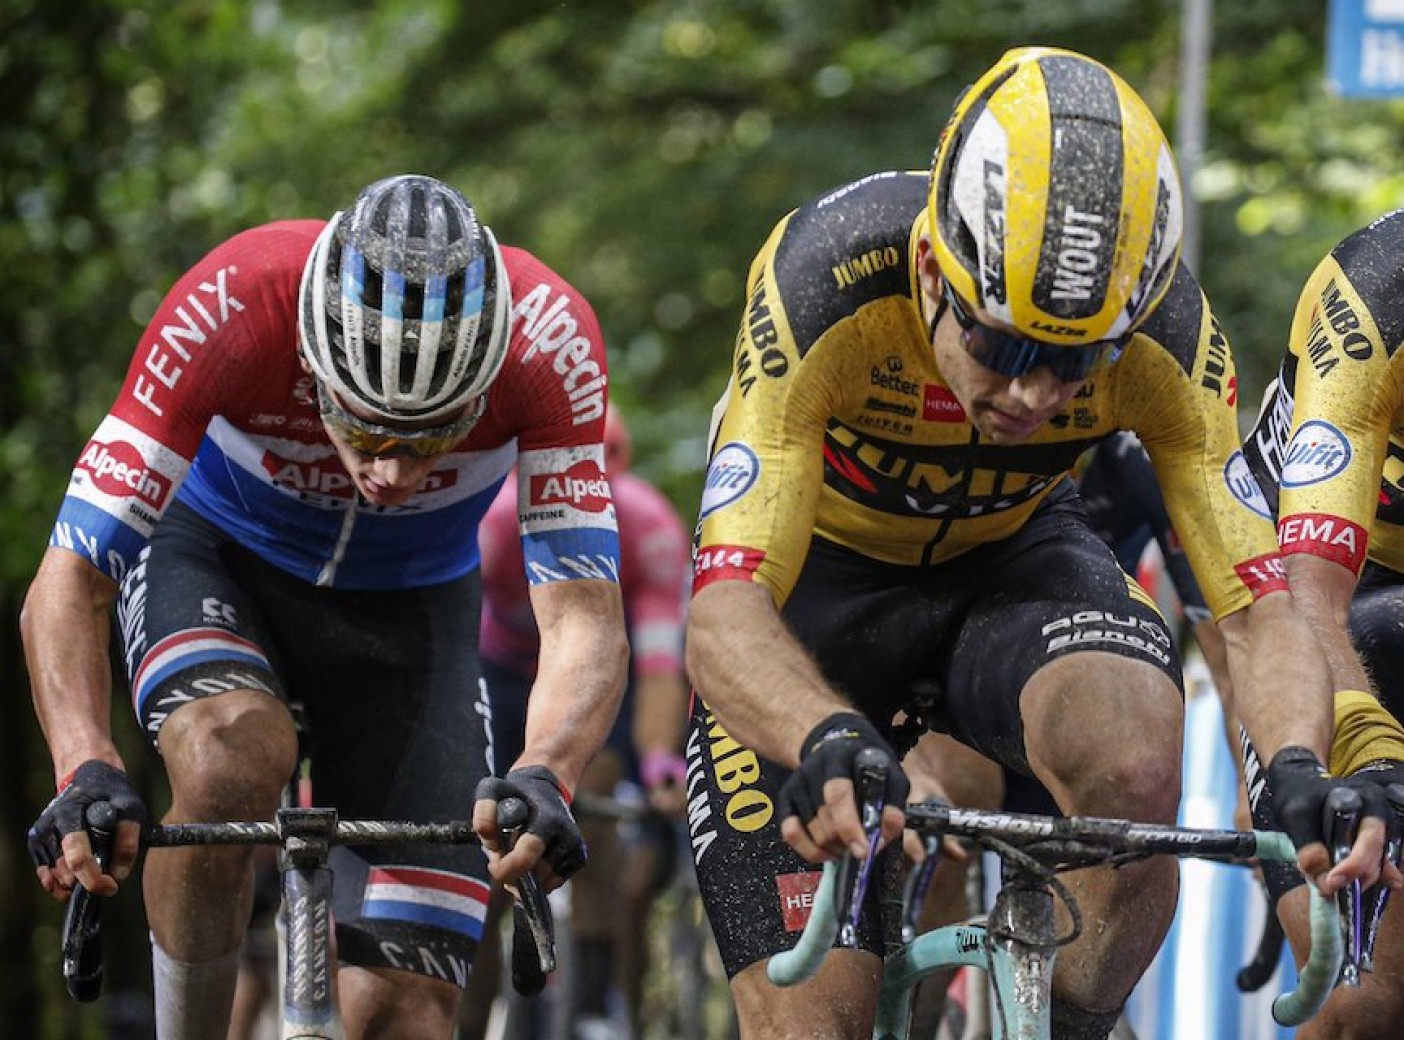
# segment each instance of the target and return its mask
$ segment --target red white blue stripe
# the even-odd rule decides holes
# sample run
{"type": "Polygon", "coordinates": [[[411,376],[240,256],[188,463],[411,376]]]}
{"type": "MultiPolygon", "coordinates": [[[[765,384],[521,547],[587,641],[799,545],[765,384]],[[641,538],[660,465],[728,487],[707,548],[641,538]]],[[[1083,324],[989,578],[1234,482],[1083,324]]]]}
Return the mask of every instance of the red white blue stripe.
{"type": "Polygon", "coordinates": [[[132,681],[134,703],[139,714],[148,695],[169,677],[192,666],[213,662],[229,662],[247,668],[271,671],[267,658],[257,645],[231,632],[216,628],[196,628],[181,631],[158,642],[144,657],[132,681]]]}
{"type": "Polygon", "coordinates": [[[403,866],[372,868],[364,890],[361,917],[369,919],[397,920],[429,925],[464,934],[476,941],[483,935],[489,889],[484,882],[475,878],[442,870],[403,866]]]}

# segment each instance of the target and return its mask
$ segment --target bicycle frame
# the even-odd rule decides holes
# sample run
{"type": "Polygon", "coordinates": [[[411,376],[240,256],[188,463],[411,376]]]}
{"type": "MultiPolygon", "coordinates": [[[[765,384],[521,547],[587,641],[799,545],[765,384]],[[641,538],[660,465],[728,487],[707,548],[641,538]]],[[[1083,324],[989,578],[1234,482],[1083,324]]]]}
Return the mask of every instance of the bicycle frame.
{"type": "MultiPolygon", "coordinates": [[[[1046,1040],[1050,1036],[1052,977],[1059,940],[1054,921],[1054,893],[1049,869],[1019,863],[1020,857],[995,846],[1003,865],[1000,890],[989,919],[946,926],[919,935],[886,958],[874,1033],[875,1040],[908,1040],[913,990],[917,982],[941,967],[972,966],[989,973],[996,1002],[991,1017],[995,1040],[1046,1040]]],[[[1074,818],[1066,820],[1008,813],[983,813],[922,805],[909,807],[909,825],[925,831],[959,834],[985,844],[1000,838],[1019,840],[1025,859],[1047,863],[1080,853],[1087,861],[1115,861],[1157,854],[1223,859],[1263,858],[1295,863],[1295,852],[1288,838],[1277,832],[1242,832],[1142,826],[1121,821],[1074,818]]],[[[1281,1025],[1299,1025],[1320,1008],[1336,983],[1344,956],[1342,933],[1335,902],[1311,887],[1312,952],[1293,993],[1280,995],[1273,1004],[1273,1016],[1281,1025]]],[[[838,864],[826,862],[809,921],[794,949],[772,957],[767,972],[776,985],[791,985],[812,976],[839,934],[836,897],[838,864]]]]}

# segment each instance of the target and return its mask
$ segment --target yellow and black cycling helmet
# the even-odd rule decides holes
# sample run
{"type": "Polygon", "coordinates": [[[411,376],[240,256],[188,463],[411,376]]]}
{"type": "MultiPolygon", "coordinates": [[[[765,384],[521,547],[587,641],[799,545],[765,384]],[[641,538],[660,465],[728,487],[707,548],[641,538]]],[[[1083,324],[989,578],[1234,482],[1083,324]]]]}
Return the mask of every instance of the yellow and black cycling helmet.
{"type": "Polygon", "coordinates": [[[1150,314],[1167,289],[1176,267],[1183,227],[1181,193],[1171,149],[1158,122],[1138,94],[1109,68],[1077,52],[1032,46],[1009,51],[961,96],[938,144],[933,163],[929,197],[930,231],[937,264],[954,293],[1027,336],[1044,342],[1074,345],[1124,338],[1150,314]]]}

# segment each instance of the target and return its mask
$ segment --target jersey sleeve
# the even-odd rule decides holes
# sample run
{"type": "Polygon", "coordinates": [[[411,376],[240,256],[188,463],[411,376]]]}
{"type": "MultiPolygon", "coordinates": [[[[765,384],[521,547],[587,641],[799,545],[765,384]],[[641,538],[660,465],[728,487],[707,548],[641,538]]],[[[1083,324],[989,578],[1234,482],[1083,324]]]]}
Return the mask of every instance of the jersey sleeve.
{"type": "MultiPolygon", "coordinates": [[[[1349,240],[1319,264],[1305,285],[1294,314],[1289,349],[1296,359],[1292,426],[1281,467],[1278,534],[1284,555],[1304,553],[1335,561],[1358,575],[1366,559],[1393,417],[1402,399],[1398,368],[1389,364],[1391,351],[1381,328],[1385,316],[1373,314],[1352,274],[1363,280],[1398,270],[1397,258],[1378,270],[1371,265],[1357,269],[1362,251],[1349,240]]],[[[1371,294],[1380,305],[1392,305],[1400,287],[1395,283],[1388,294],[1371,294]]]]}
{"type": "Polygon", "coordinates": [[[256,390],[262,375],[252,350],[264,343],[287,349],[295,332],[297,278],[320,222],[302,221],[264,226],[238,235],[207,255],[171,288],[140,338],[121,389],[111,409],[83,449],[72,472],[49,544],[79,552],[108,576],[119,581],[133,563],[188,472],[210,419],[224,408],[241,406],[256,390]]]}
{"type": "Polygon", "coordinates": [[[500,394],[507,410],[518,417],[516,434],[519,448],[518,513],[527,578],[531,584],[585,578],[619,581],[619,540],[612,492],[604,470],[604,438],[607,374],[606,354],[598,321],[588,302],[562,278],[521,249],[505,249],[513,297],[513,340],[493,394],[500,394]]]}
{"type": "Polygon", "coordinates": [[[1148,455],[1137,439],[1128,437],[1114,449],[1117,478],[1128,495],[1132,496],[1136,511],[1144,518],[1161,552],[1165,567],[1187,617],[1192,621],[1207,620],[1209,612],[1185,550],[1184,543],[1171,521],[1161,489],[1148,455]]]}
{"type": "Polygon", "coordinates": [[[1210,611],[1217,619],[1243,608],[1267,593],[1287,589],[1267,502],[1243,459],[1237,424],[1237,377],[1230,346],[1193,278],[1182,266],[1167,296],[1120,363],[1130,369],[1119,378],[1123,405],[1152,460],[1172,525],[1179,535],[1210,611]]]}
{"type": "Polygon", "coordinates": [[[752,265],[748,278],[747,303],[733,357],[729,384],[719,406],[701,504],[698,548],[694,562],[694,591],[721,580],[758,581],[768,588],[777,603],[783,603],[794,585],[807,552],[823,482],[823,443],[828,417],[835,413],[842,394],[842,370],[826,363],[825,335],[801,356],[796,344],[787,307],[776,288],[775,256],[789,217],[780,223],[752,265]]]}

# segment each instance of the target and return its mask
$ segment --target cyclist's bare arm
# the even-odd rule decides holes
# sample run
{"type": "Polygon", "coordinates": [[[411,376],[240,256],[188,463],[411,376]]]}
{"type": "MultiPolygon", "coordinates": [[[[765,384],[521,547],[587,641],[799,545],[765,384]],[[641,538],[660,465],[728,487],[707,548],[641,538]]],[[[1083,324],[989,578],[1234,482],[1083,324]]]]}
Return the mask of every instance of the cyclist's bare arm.
{"type": "MultiPolygon", "coordinates": [[[[785,625],[768,590],[763,584],[731,580],[715,582],[696,592],[689,609],[687,648],[688,673],[734,740],[787,767],[797,766],[802,742],[819,723],[836,713],[855,710],[827,684],[815,663],[785,625]]],[[[781,827],[784,838],[804,857],[816,862],[849,848],[865,856],[867,844],[850,782],[831,780],[824,786],[825,807],[806,830],[793,816],[781,827]]],[[[888,841],[900,835],[902,812],[890,805],[883,814],[883,838],[888,841]]]]}
{"type": "Polygon", "coordinates": [[[1307,553],[1294,553],[1284,557],[1288,577],[1297,606],[1307,624],[1315,634],[1329,665],[1334,690],[1350,689],[1368,691],[1373,687],[1350,641],[1347,626],[1350,604],[1358,583],[1355,574],[1337,562],[1307,553]]]}
{"type": "MultiPolygon", "coordinates": [[[[56,782],[62,782],[83,762],[95,759],[124,769],[110,732],[111,680],[109,657],[110,609],[116,594],[116,584],[79,554],[63,548],[49,547],[25,598],[20,624],[35,710],[52,756],[56,782]]],[[[129,875],[138,850],[138,824],[125,820],[118,828],[109,876],[104,876],[93,857],[86,833],[80,830],[68,835],[63,842],[64,858],[53,868],[39,867],[41,885],[53,895],[65,899],[75,877],[90,891],[105,895],[116,891],[117,881],[129,875]]]]}
{"type": "Polygon", "coordinates": [[[586,766],[604,742],[617,713],[627,675],[628,649],[620,589],[616,582],[594,579],[546,582],[532,587],[530,597],[541,635],[538,670],[530,695],[523,753],[513,767],[542,764],[551,770],[573,792],[586,766]]]}
{"type": "MultiPolygon", "coordinates": [[[[648,755],[678,756],[683,745],[683,733],[687,717],[688,688],[680,671],[661,671],[641,674],[635,679],[633,741],[641,760],[648,755]]],[[[650,802],[657,811],[674,813],[681,811],[685,795],[680,786],[677,790],[650,792],[650,802]]]]}
{"type": "MultiPolygon", "coordinates": [[[[1305,747],[1325,763],[1329,756],[1333,727],[1333,684],[1323,656],[1315,650],[1316,638],[1287,593],[1275,592],[1262,596],[1247,607],[1220,619],[1232,671],[1236,711],[1264,761],[1269,762],[1284,747],[1305,747]]],[[[1361,824],[1351,855],[1333,867],[1324,844],[1318,842],[1299,849],[1298,863],[1303,872],[1328,894],[1357,879],[1368,885],[1379,877],[1385,837],[1384,821],[1368,816],[1361,824]]]]}

